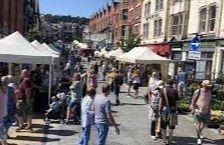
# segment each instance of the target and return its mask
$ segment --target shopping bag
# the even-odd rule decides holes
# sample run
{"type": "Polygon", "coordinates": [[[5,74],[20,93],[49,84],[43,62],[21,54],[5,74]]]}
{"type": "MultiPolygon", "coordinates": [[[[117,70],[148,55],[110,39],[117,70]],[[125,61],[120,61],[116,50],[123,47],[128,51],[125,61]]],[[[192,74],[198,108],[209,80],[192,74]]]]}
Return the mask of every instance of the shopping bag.
{"type": "Polygon", "coordinates": [[[172,126],[178,125],[178,117],[176,113],[170,113],[169,116],[169,125],[172,126]]]}
{"type": "Polygon", "coordinates": [[[161,132],[161,118],[159,117],[156,122],[156,126],[155,131],[157,132],[161,132]]]}

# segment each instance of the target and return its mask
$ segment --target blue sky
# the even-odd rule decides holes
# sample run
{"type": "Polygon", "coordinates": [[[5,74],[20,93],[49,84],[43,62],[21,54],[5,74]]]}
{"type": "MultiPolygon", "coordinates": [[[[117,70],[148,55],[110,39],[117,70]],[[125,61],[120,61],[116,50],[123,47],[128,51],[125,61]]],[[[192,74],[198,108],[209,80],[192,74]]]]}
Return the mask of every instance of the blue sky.
{"type": "Polygon", "coordinates": [[[40,12],[43,14],[48,14],[46,13],[53,14],[70,15],[75,16],[79,16],[90,17],[90,15],[104,6],[109,2],[111,3],[111,0],[39,0],[40,2],[40,12]]]}

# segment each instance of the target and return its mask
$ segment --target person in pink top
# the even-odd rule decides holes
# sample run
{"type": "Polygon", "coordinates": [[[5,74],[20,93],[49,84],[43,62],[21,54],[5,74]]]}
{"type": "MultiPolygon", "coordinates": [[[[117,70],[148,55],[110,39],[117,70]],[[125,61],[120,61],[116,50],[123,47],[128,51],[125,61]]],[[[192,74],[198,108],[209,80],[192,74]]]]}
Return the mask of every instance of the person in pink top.
{"type": "Polygon", "coordinates": [[[0,107],[1,105],[0,112],[0,143],[3,145],[7,145],[7,134],[4,124],[4,117],[8,116],[7,115],[7,104],[8,99],[6,91],[7,82],[6,77],[2,77],[0,83],[0,107]]]}
{"type": "Polygon", "coordinates": [[[210,119],[210,105],[212,98],[212,94],[211,89],[212,85],[211,85],[209,80],[204,80],[201,85],[203,87],[197,90],[196,90],[193,96],[191,105],[190,109],[191,108],[194,115],[194,119],[196,123],[197,140],[197,144],[200,145],[202,144],[202,139],[201,135],[204,128],[209,123],[210,119]]]}

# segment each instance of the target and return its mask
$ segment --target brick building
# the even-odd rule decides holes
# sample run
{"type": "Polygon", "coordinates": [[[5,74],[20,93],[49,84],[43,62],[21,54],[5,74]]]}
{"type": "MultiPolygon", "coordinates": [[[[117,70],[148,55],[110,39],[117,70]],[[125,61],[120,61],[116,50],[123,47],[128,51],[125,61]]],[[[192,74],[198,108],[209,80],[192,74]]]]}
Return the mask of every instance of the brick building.
{"type": "Polygon", "coordinates": [[[118,2],[114,2],[116,1],[112,0],[112,4],[110,6],[108,5],[104,8],[95,14],[90,20],[89,26],[91,35],[91,40],[95,42],[100,42],[106,44],[115,44],[121,40],[122,39],[126,39],[129,35],[129,34],[133,33],[137,35],[140,35],[140,31],[141,11],[141,5],[143,1],[144,0],[121,0],[118,2]]]}
{"type": "Polygon", "coordinates": [[[31,29],[35,26],[39,27],[39,2],[38,0],[0,0],[0,34],[5,35],[7,35],[15,31],[19,31],[20,33],[25,34],[31,29]]]}

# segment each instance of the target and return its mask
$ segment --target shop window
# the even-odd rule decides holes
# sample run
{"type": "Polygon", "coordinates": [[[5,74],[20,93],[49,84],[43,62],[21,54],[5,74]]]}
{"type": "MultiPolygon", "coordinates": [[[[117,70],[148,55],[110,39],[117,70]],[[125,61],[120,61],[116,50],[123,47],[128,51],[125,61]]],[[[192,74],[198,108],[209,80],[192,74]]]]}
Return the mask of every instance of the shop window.
{"type": "Polygon", "coordinates": [[[200,25],[199,29],[201,29],[198,31],[202,32],[205,32],[206,30],[206,8],[203,8],[200,12],[200,25]]]}
{"type": "Polygon", "coordinates": [[[216,14],[216,6],[211,6],[209,9],[209,16],[208,29],[210,31],[214,31],[215,30],[215,26],[216,14]]]}

